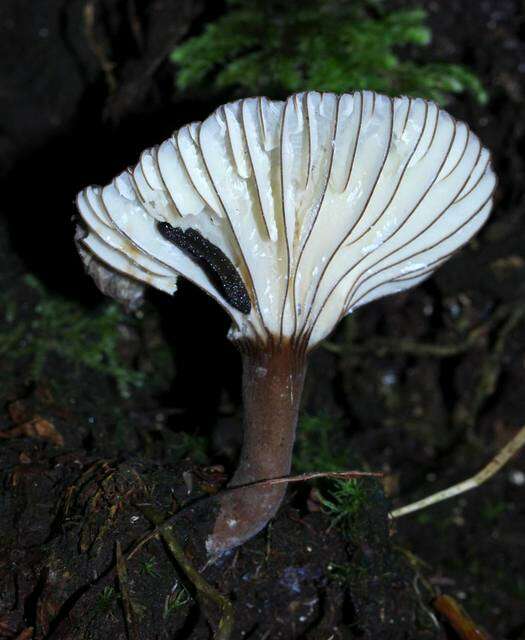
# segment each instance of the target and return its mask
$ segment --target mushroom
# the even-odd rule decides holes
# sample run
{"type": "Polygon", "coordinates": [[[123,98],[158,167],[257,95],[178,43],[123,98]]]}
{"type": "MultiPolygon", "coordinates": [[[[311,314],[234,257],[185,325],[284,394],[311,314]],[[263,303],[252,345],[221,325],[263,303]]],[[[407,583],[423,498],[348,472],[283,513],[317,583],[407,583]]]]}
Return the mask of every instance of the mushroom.
{"type": "Polygon", "coordinates": [[[260,531],[276,513],[287,485],[260,482],[288,475],[308,353],[334,329],[340,319],[368,302],[419,284],[472,238],[489,216],[495,182],[488,152],[470,130],[432,102],[407,97],[393,98],[367,91],[339,95],[309,91],[278,102],[261,97],[243,99],[220,107],[207,119],[184,126],[163,143],[142,153],[138,164],[120,174],[106,187],[89,186],[78,195],[77,205],[86,230],[80,242],[86,254],[128,278],[173,294],[179,274],[200,287],[220,304],[233,320],[229,337],[242,351],[243,365],[244,436],[239,465],[225,492],[219,496],[219,509],[205,546],[212,557],[239,545],[260,531]]]}

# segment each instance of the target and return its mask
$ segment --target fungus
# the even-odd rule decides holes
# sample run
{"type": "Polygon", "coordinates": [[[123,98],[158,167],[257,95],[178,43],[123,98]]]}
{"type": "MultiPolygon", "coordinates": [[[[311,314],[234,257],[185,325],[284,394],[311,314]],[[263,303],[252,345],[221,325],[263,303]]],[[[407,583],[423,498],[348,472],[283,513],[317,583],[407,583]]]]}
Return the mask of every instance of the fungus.
{"type": "Polygon", "coordinates": [[[229,336],[243,354],[244,436],[239,465],[226,492],[219,496],[219,510],[205,548],[215,556],[248,540],[265,526],[281,504],[286,485],[259,482],[289,475],[295,432],[308,352],[332,331],[341,318],[374,299],[402,291],[423,281],[474,235],[489,216],[495,182],[488,152],[469,128],[429,101],[405,97],[393,98],[366,91],[340,95],[312,92],[293,95],[283,102],[253,97],[221,106],[205,120],[182,127],[159,146],[144,151],[137,165],[120,174],[105,188],[90,186],[78,195],[77,205],[86,230],[80,242],[85,252],[124,276],[173,294],[179,274],[213,297],[232,318],[229,336]]]}

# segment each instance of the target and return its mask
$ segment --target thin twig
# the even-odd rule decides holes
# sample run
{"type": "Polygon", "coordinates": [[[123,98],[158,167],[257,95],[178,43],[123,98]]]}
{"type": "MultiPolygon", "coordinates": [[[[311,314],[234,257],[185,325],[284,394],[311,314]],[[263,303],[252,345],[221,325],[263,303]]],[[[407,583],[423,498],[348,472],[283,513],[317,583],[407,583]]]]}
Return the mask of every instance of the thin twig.
{"type": "Polygon", "coordinates": [[[446,595],[440,595],[434,600],[433,605],[434,609],[443,617],[462,640],[490,640],[490,638],[472,619],[456,600],[450,596],[446,595]]]}
{"type": "Polygon", "coordinates": [[[125,617],[127,631],[129,640],[139,640],[139,636],[137,624],[135,619],[134,610],[129,587],[129,581],[126,564],[122,552],[121,546],[119,540],[116,543],[116,570],[117,572],[125,617]]]}
{"type": "MultiPolygon", "coordinates": [[[[492,317],[490,322],[473,328],[465,338],[459,342],[437,344],[425,342],[418,342],[408,338],[396,337],[376,337],[360,343],[352,343],[350,349],[352,354],[373,353],[378,356],[392,355],[407,355],[423,357],[445,358],[459,355],[468,352],[485,338],[494,319],[492,317]]],[[[320,344],[329,352],[341,355],[347,350],[347,345],[334,343],[329,341],[324,341],[320,344]]]]}
{"type": "Polygon", "coordinates": [[[139,552],[144,545],[152,539],[159,537],[159,531],[156,529],[143,536],[136,544],[127,556],[127,560],[130,560],[135,554],[139,552]]]}
{"type": "Polygon", "coordinates": [[[485,404],[494,393],[500,377],[508,338],[516,328],[525,318],[525,306],[522,304],[510,309],[502,319],[503,321],[496,334],[493,346],[488,352],[482,363],[477,377],[477,381],[472,393],[468,394],[462,402],[458,403],[453,413],[452,420],[455,427],[468,430],[468,436],[473,439],[472,429],[480,412],[485,404]]]}
{"type": "MultiPolygon", "coordinates": [[[[252,483],[224,489],[221,493],[231,492],[248,487],[253,487],[261,485],[272,485],[306,481],[326,477],[348,479],[360,477],[382,477],[385,475],[381,472],[344,471],[342,472],[313,472],[292,476],[263,480],[252,483]]],[[[158,537],[160,533],[160,527],[158,527],[146,534],[133,548],[126,557],[128,561],[148,542],[153,539],[158,537]]],[[[179,514],[178,513],[168,519],[162,524],[166,527],[172,524],[174,520],[179,514]]]]}
{"type": "Polygon", "coordinates": [[[146,517],[156,526],[158,532],[164,541],[177,562],[180,566],[197,591],[199,595],[212,601],[220,607],[222,614],[214,640],[229,640],[233,631],[234,617],[234,609],[229,599],[208,583],[188,559],[182,547],[173,533],[168,523],[164,521],[161,514],[151,507],[143,506],[141,508],[146,517]]]}
{"type": "Polygon", "coordinates": [[[447,343],[421,342],[401,337],[377,337],[361,342],[353,341],[349,344],[339,344],[329,341],[323,341],[320,346],[328,351],[337,355],[371,353],[378,356],[393,355],[407,355],[419,357],[446,358],[463,354],[483,343],[493,327],[513,313],[523,309],[523,305],[510,304],[503,304],[493,311],[489,320],[472,328],[460,342],[447,343]]]}
{"type": "Polygon", "coordinates": [[[95,2],[87,2],[84,8],[84,31],[86,39],[91,50],[96,57],[102,69],[108,89],[110,94],[114,93],[117,87],[117,83],[114,72],[115,65],[108,57],[103,44],[99,42],[95,33],[95,2]]]}
{"type": "MultiPolygon", "coordinates": [[[[268,479],[246,484],[226,488],[221,491],[221,495],[225,493],[238,491],[250,487],[254,487],[264,485],[274,485],[288,483],[301,482],[325,477],[347,479],[362,477],[383,477],[385,473],[379,472],[349,471],[344,471],[340,472],[313,472],[301,474],[294,476],[289,476],[278,478],[268,479]]],[[[160,528],[158,527],[145,535],[135,546],[128,555],[127,558],[129,560],[150,540],[159,536],[160,528]]],[[[175,519],[179,516],[180,512],[170,517],[163,523],[164,528],[171,525],[175,519]]]]}
{"type": "Polygon", "coordinates": [[[470,490],[478,487],[498,472],[525,444],[525,424],[512,439],[499,452],[484,468],[475,475],[453,486],[433,494],[423,499],[394,510],[390,512],[389,517],[394,519],[422,509],[470,490]]]}
{"type": "Polygon", "coordinates": [[[252,487],[264,485],[273,485],[307,481],[320,478],[333,478],[348,479],[362,477],[383,477],[385,473],[379,472],[349,471],[344,471],[340,472],[315,472],[305,473],[293,476],[288,476],[260,481],[249,484],[230,488],[234,490],[246,487],[252,487]]]}

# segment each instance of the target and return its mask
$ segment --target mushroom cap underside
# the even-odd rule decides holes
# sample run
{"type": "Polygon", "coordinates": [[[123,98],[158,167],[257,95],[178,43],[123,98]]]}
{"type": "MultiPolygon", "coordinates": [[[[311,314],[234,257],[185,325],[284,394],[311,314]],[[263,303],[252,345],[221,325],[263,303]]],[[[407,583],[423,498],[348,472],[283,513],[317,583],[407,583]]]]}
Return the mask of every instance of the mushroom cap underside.
{"type": "Polygon", "coordinates": [[[233,319],[232,336],[237,339],[262,339],[278,336],[296,338],[311,347],[327,335],[341,317],[371,300],[409,288],[424,280],[477,232],[489,215],[495,182],[488,152],[468,127],[431,102],[407,97],[393,98],[366,91],[347,94],[305,92],[279,102],[260,97],[241,100],[220,107],[204,121],[184,126],[158,146],[144,151],[136,165],[120,174],[107,187],[88,187],[78,195],[77,206],[88,233],[81,240],[84,248],[116,271],[167,292],[174,292],[178,275],[182,275],[203,289],[223,306],[233,319]]]}

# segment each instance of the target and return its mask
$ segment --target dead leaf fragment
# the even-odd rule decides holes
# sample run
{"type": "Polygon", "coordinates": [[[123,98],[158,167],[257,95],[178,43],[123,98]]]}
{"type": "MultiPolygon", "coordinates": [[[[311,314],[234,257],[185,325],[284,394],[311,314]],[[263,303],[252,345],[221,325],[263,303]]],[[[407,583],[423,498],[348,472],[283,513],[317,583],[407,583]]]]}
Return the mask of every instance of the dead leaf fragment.
{"type": "Polygon", "coordinates": [[[64,441],[63,436],[59,433],[53,424],[39,416],[35,416],[34,418],[7,430],[0,431],[0,438],[7,439],[21,437],[25,437],[36,438],[48,441],[56,446],[64,446],[64,441]]]}
{"type": "Polygon", "coordinates": [[[222,465],[213,465],[215,466],[202,467],[194,469],[194,476],[200,489],[209,494],[213,494],[217,493],[227,480],[227,476],[222,465]]]}
{"type": "Polygon", "coordinates": [[[490,264],[491,269],[499,275],[503,275],[510,271],[521,269],[525,266],[525,260],[521,256],[517,255],[510,255],[505,257],[497,259],[490,264]]]}

